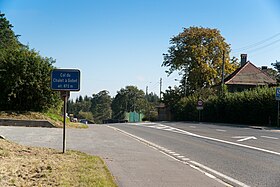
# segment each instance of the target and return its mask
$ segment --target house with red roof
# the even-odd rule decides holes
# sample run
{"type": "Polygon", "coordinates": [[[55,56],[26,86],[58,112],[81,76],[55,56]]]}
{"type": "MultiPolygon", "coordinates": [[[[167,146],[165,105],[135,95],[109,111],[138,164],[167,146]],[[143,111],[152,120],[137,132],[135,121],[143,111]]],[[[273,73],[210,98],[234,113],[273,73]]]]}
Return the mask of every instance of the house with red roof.
{"type": "Polygon", "coordinates": [[[276,79],[270,76],[267,72],[267,67],[257,68],[254,64],[249,61],[247,61],[247,54],[241,54],[241,67],[239,68],[227,77],[225,78],[224,82],[227,87],[229,92],[237,92],[245,90],[254,88],[260,86],[269,86],[269,87],[278,85],[276,79]]]}

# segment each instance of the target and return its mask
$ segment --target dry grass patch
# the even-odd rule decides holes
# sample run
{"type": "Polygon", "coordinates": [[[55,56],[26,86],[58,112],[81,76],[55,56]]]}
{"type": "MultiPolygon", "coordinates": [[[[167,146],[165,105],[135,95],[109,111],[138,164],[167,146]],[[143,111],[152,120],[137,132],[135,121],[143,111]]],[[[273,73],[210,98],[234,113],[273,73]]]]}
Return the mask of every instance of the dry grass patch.
{"type": "MultiPolygon", "coordinates": [[[[48,112],[47,113],[31,112],[30,111],[24,112],[12,112],[0,111],[0,118],[9,119],[29,120],[46,120],[50,122],[57,127],[62,128],[63,126],[63,116],[56,114],[48,112]]],[[[88,125],[80,123],[73,123],[68,120],[70,119],[67,119],[67,121],[66,126],[72,128],[88,128],[88,125]]]]}
{"type": "Polygon", "coordinates": [[[65,155],[53,149],[38,148],[23,146],[4,140],[0,139],[0,186],[72,186],[98,186],[107,187],[116,186],[112,176],[103,161],[98,157],[89,155],[75,151],[68,151],[65,155]]]}

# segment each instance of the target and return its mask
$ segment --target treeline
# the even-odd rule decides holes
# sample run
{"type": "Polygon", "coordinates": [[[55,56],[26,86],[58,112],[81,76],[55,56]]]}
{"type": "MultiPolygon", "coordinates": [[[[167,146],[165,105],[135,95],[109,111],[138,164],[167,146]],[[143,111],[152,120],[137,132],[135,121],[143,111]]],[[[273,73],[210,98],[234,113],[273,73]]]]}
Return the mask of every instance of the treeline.
{"type": "Polygon", "coordinates": [[[127,86],[118,91],[116,96],[112,98],[106,90],[101,91],[97,94],[93,94],[92,97],[87,96],[83,97],[82,96],[78,97],[75,101],[73,100],[68,101],[68,113],[71,114],[80,119],[87,119],[95,123],[101,123],[105,120],[110,119],[119,119],[121,120],[125,118],[125,112],[134,112],[143,113],[146,117],[147,120],[157,120],[157,112],[156,107],[159,101],[159,99],[157,95],[153,93],[145,94],[144,91],[140,90],[135,86],[127,86]]]}
{"type": "MultiPolygon", "coordinates": [[[[235,57],[230,57],[231,48],[218,29],[205,28],[201,27],[192,27],[188,28],[184,28],[182,32],[170,39],[170,46],[166,54],[163,54],[163,61],[162,66],[169,68],[167,72],[169,74],[177,72],[181,75],[180,86],[168,89],[163,95],[163,101],[170,110],[173,120],[198,121],[199,116],[199,112],[196,107],[199,99],[204,100],[204,108],[201,112],[201,117],[202,121],[231,123],[275,125],[277,120],[277,103],[275,99],[275,89],[266,87],[254,89],[237,93],[226,93],[226,85],[221,89],[217,87],[223,84],[223,78],[229,75],[239,67],[238,59],[235,57]]],[[[272,64],[276,70],[270,69],[266,72],[271,76],[280,80],[280,61],[272,64]]]]}
{"type": "MultiPolygon", "coordinates": [[[[201,120],[209,122],[237,123],[245,124],[264,125],[277,125],[277,102],[275,98],[275,88],[262,87],[264,88],[258,88],[241,92],[231,93],[227,93],[221,96],[217,95],[212,95],[204,98],[204,108],[201,112],[201,120]]],[[[179,100],[177,103],[172,109],[172,113],[174,114],[174,119],[184,121],[198,121],[198,111],[196,108],[198,99],[199,99],[198,95],[192,95],[179,100]]]]}
{"type": "Polygon", "coordinates": [[[0,13],[0,83],[2,88],[0,94],[0,110],[27,111],[43,111],[52,108],[59,108],[61,102],[58,94],[50,89],[50,76],[55,60],[51,58],[42,57],[39,53],[18,41],[19,36],[14,33],[12,29],[13,27],[5,17],[5,15],[0,13]]]}

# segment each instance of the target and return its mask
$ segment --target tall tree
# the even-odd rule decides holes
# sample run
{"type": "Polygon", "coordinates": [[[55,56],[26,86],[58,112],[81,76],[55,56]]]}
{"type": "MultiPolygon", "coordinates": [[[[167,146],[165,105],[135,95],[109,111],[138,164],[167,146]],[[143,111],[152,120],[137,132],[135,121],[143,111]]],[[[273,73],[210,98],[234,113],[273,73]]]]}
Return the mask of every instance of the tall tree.
{"type": "Polygon", "coordinates": [[[280,81],[280,61],[277,61],[277,59],[275,63],[271,63],[271,64],[277,71],[277,73],[273,72],[269,73],[272,77],[276,77],[278,84],[280,81]]]}
{"type": "MultiPolygon", "coordinates": [[[[77,96],[75,103],[73,100],[69,100],[68,103],[68,108],[67,106],[68,112],[69,114],[73,114],[76,117],[81,118],[81,115],[78,114],[82,113],[84,114],[90,112],[91,112],[91,98],[87,96],[84,97],[80,96],[78,98],[77,96]]],[[[83,118],[89,119],[87,120],[92,120],[92,118],[88,118],[84,117],[83,118]]],[[[86,115],[89,116],[91,115],[86,115]]]]}
{"type": "Polygon", "coordinates": [[[197,90],[209,87],[220,82],[221,81],[223,58],[225,62],[225,74],[229,74],[234,71],[237,67],[235,60],[230,60],[229,54],[230,52],[230,46],[226,43],[224,38],[221,35],[219,30],[215,29],[206,28],[198,27],[191,27],[189,28],[184,28],[183,32],[171,38],[170,42],[171,46],[170,46],[167,54],[163,54],[164,58],[162,66],[168,67],[170,69],[166,72],[169,74],[173,73],[174,71],[178,71],[182,76],[182,87],[186,93],[193,93],[197,90]]]}
{"type": "Polygon", "coordinates": [[[123,119],[124,117],[124,113],[126,112],[130,112],[134,111],[138,112],[142,112],[146,109],[147,105],[147,101],[145,98],[145,94],[143,90],[139,90],[137,87],[133,86],[126,86],[126,87],[117,92],[117,94],[113,100],[112,103],[113,118],[118,119],[123,119]]]}
{"type": "Polygon", "coordinates": [[[97,123],[102,123],[103,120],[110,119],[112,114],[111,106],[112,100],[110,96],[108,91],[104,90],[96,94],[94,94],[92,95],[91,106],[91,111],[93,115],[94,121],[97,123]]]}
{"type": "Polygon", "coordinates": [[[18,40],[18,36],[13,32],[12,27],[13,27],[5,17],[4,14],[0,14],[0,83],[2,87],[0,94],[0,110],[10,110],[25,111],[29,110],[36,111],[41,111],[50,108],[56,108],[61,103],[58,94],[50,89],[50,74],[53,67],[54,60],[51,58],[45,58],[40,56],[39,53],[34,50],[30,50],[27,46],[22,45],[18,40]]]}
{"type": "Polygon", "coordinates": [[[40,111],[45,110],[49,108],[56,107],[60,102],[60,100],[57,92],[53,92],[49,86],[50,82],[50,75],[53,68],[52,64],[54,63],[54,60],[50,58],[43,58],[36,52],[25,47],[19,48],[21,49],[11,51],[5,55],[4,60],[0,64],[0,69],[4,70],[0,74],[0,84],[4,87],[0,93],[0,107],[2,110],[33,111],[40,111]]]}
{"type": "Polygon", "coordinates": [[[22,46],[18,40],[18,35],[15,35],[15,34],[12,29],[14,27],[10,23],[5,17],[5,15],[0,12],[0,51],[3,52],[3,50],[12,49],[16,49],[22,46]]]}

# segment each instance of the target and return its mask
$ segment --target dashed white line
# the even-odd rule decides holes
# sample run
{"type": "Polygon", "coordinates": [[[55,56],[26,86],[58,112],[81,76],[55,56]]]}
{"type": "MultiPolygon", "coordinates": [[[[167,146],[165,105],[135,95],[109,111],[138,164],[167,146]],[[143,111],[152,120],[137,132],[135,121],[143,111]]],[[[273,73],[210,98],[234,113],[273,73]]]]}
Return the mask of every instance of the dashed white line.
{"type": "Polygon", "coordinates": [[[182,159],[183,158],[186,156],[177,156],[177,157],[182,159]]]}
{"type": "Polygon", "coordinates": [[[221,132],[226,132],[226,130],[220,129],[216,129],[216,131],[221,132]]]}
{"type": "Polygon", "coordinates": [[[188,127],[195,128],[196,128],[196,126],[190,126],[188,127]]]}
{"type": "Polygon", "coordinates": [[[271,139],[278,140],[279,138],[267,136],[260,136],[264,138],[271,139]]]}
{"type": "MultiPolygon", "coordinates": [[[[144,139],[134,135],[127,132],[114,127],[108,126],[109,127],[122,133],[132,138],[136,139],[136,140],[149,146],[155,148],[160,152],[168,156],[173,159],[189,166],[203,173],[207,176],[217,181],[226,186],[230,186],[229,183],[224,182],[226,181],[221,180],[221,178],[230,182],[238,185],[242,187],[249,187],[249,186],[239,181],[234,179],[208,167],[201,164],[197,162],[193,161],[192,162],[189,158],[185,158],[183,157],[180,159],[176,157],[168,152],[167,153],[159,149],[160,146],[144,139]],[[215,177],[214,175],[216,175],[220,177],[220,178],[215,177]],[[200,169],[203,168],[204,170],[200,169]]],[[[175,154],[177,153],[173,152],[171,153],[175,154]]]]}

